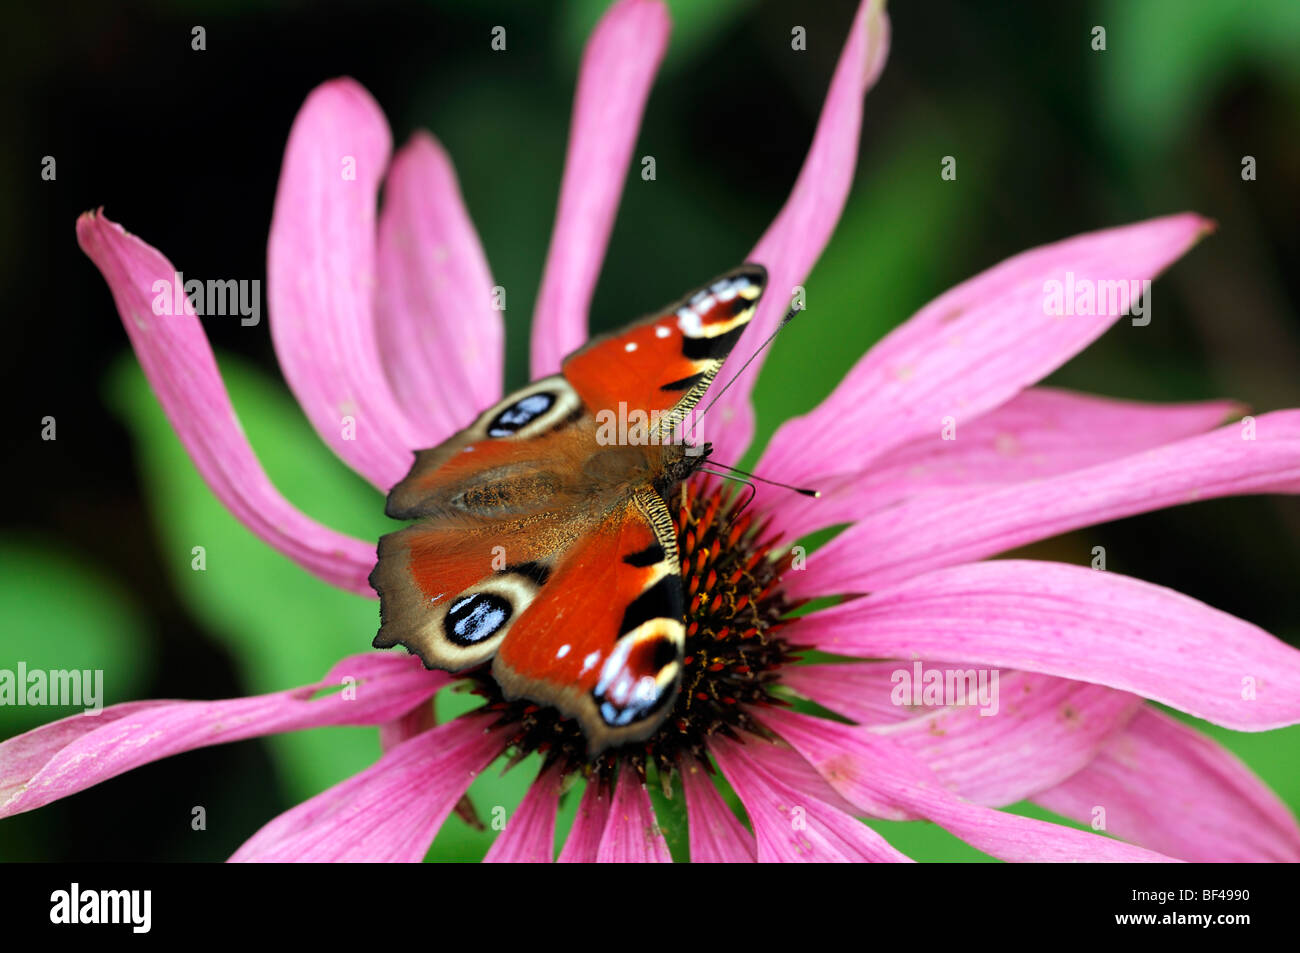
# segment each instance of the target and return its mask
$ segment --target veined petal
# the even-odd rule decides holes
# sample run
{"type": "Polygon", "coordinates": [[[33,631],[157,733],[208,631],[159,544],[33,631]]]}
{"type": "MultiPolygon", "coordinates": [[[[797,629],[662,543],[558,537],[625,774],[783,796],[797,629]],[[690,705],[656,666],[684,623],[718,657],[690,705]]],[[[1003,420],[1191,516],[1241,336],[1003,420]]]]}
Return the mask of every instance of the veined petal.
{"type": "Polygon", "coordinates": [[[762,750],[773,746],[755,738],[741,745],[716,735],[710,742],[711,752],[744,805],[757,839],[757,858],[759,862],[909,862],[907,858],[890,845],[875,831],[852,816],[802,790],[790,786],[766,770],[758,759],[762,750]]]}
{"type": "MultiPolygon", "coordinates": [[[[1049,789],[1079,771],[1118,733],[1144,704],[1139,696],[1090,683],[1025,672],[1004,671],[995,683],[989,674],[990,705],[970,694],[966,705],[941,708],[898,724],[877,727],[875,732],[905,748],[926,763],[946,787],[970,802],[997,807],[1012,804],[1049,789]]],[[[941,667],[942,672],[978,674],[968,666],[941,667]]],[[[896,668],[911,670],[912,666],[896,662],[896,668]]]]}
{"type": "Polygon", "coordinates": [[[596,863],[598,850],[610,811],[611,795],[607,785],[598,779],[591,779],[587,783],[572,827],[558,858],[558,863],[596,863]]]}
{"type": "Polygon", "coordinates": [[[907,582],[799,619],[786,636],[794,643],[867,658],[962,658],[966,664],[1020,669],[1100,684],[1141,695],[1233,729],[1260,731],[1300,722],[1300,652],[1251,624],[1170,589],[1113,573],[1057,563],[1022,560],[998,560],[933,571],[907,582]]]}
{"type": "Polygon", "coordinates": [[[1033,482],[971,492],[941,491],[901,503],[859,521],[814,554],[817,571],[791,574],[789,590],[802,597],[839,592],[866,592],[890,585],[937,567],[975,560],[1078,528],[1172,506],[1224,496],[1300,492],[1300,409],[1258,415],[1247,429],[1235,424],[1134,455],[1033,482]]]}
{"type": "Polygon", "coordinates": [[[606,249],[650,88],[667,45],[670,23],[666,8],[657,0],[620,0],[606,12],[588,41],[579,76],[559,206],[533,320],[531,347],[533,377],[538,378],[557,372],[564,357],[585,343],[590,301],[606,249]]]}
{"type": "Polygon", "coordinates": [[[756,859],[756,846],[754,837],[740,822],[720,794],[712,781],[698,764],[683,764],[680,770],[687,805],[690,853],[692,863],[753,863],[756,859]]]}
{"type": "Polygon", "coordinates": [[[346,463],[385,492],[408,473],[419,438],[395,399],[382,366],[375,327],[376,241],[376,204],[392,143],[383,113],[367,92],[352,79],[339,79],[322,84],[310,93],[294,122],[285,151],[268,244],[268,305],[273,344],[285,378],[320,436],[346,463]]]}
{"type": "Polygon", "coordinates": [[[929,819],[976,848],[1004,860],[1026,862],[1090,861],[1095,862],[1169,862],[1172,858],[1099,835],[986,808],[964,800],[943,788],[937,778],[912,754],[869,731],[774,708],[764,710],[763,720],[812,764],[841,795],[866,813],[898,819],[929,819]]]}
{"type": "Polygon", "coordinates": [[[464,205],[452,164],[444,149],[431,135],[419,131],[395,157],[386,182],[378,235],[377,334],[380,354],[395,397],[406,410],[421,447],[433,447],[499,400],[503,382],[504,332],[501,312],[492,306],[492,278],[477,234],[464,205]]]}
{"type": "MultiPolygon", "coordinates": [[[[918,714],[915,708],[894,704],[891,697],[895,687],[894,674],[901,668],[910,670],[911,664],[899,661],[878,661],[873,662],[819,664],[789,666],[781,671],[781,685],[832,711],[865,725],[872,725],[910,720],[918,714]]],[[[926,663],[931,667],[938,663],[926,663]]]]}
{"type": "Polygon", "coordinates": [[[1046,376],[1097,338],[1128,308],[1130,282],[1150,281],[1184,253],[1213,225],[1195,214],[1181,214],[1084,235],[1022,253],[969,280],[937,298],[871,349],[818,408],[783,425],[775,434],[757,469],[767,478],[799,484],[862,470],[874,459],[911,440],[940,434],[948,417],[959,429],[1046,376]],[[1048,283],[1107,288],[1122,280],[1126,292],[1112,310],[1108,295],[1104,314],[1055,314],[1048,283]]]}
{"type": "Polygon", "coordinates": [[[492,845],[483,860],[492,863],[552,863],[554,859],[554,837],[562,774],[556,765],[541,771],[518,807],[492,845]]]}
{"type": "Polygon", "coordinates": [[[151,701],[112,706],[95,715],[81,714],[53,722],[0,744],[0,818],[31,810],[145,764],[195,748],[325,725],[372,725],[387,722],[430,697],[448,681],[444,673],[426,671],[415,657],[383,653],[367,653],[342,660],[318,683],[274,694],[219,701],[151,701]]]}
{"type": "Polygon", "coordinates": [[[672,859],[654,813],[648,792],[634,769],[625,763],[621,767],[611,806],[597,851],[596,861],[602,863],[671,863],[672,859]]]}
{"type": "MultiPolygon", "coordinates": [[[[809,151],[789,198],[747,259],[764,265],[768,271],[768,286],[756,314],[733,352],[744,360],[774,331],[790,307],[795,287],[802,284],[821,254],[839,220],[853,181],[862,122],[864,96],[877,80],[887,59],[890,31],[883,0],[861,0],[837,64],[809,151]]],[[[709,432],[718,460],[739,460],[753,436],[753,412],[748,399],[764,358],[762,354],[709,413],[716,413],[718,426],[709,432]]]]}
{"type": "Polygon", "coordinates": [[[503,750],[502,736],[488,730],[489,719],[475,715],[462,716],[397,745],[366,770],[287,811],[265,825],[236,851],[230,862],[418,862],[423,859],[440,826],[474,780],[503,750]]]}
{"type": "Polygon", "coordinates": [[[247,440],[235,414],[202,326],[186,299],[182,313],[171,315],[177,271],[162,254],[99,213],[87,212],[77,220],[78,243],[103,274],[141,366],[168,419],[199,472],[218,499],[255,535],[314,575],[335,586],[374,598],[367,577],[376,560],[375,543],[356,539],[324,527],[292,506],[270,482],[247,440]],[[167,306],[155,314],[154,301],[164,298],[167,306]]]}
{"type": "Polygon", "coordinates": [[[897,660],[851,664],[825,664],[790,667],[781,673],[783,685],[837,713],[857,721],[918,754],[949,788],[967,800],[993,806],[1011,804],[1052,787],[1081,769],[1142,705],[1141,697],[1084,682],[1016,671],[983,670],[991,705],[977,695],[980,672],[965,664],[897,660]],[[926,709],[900,688],[911,684],[919,697],[929,671],[936,671],[966,692],[973,683],[977,694],[967,694],[968,704],[926,709]]]}
{"type": "Polygon", "coordinates": [[[1104,810],[1105,829],[1123,839],[1192,862],[1300,862],[1300,829],[1286,806],[1237,758],[1195,729],[1149,707],[1144,707],[1121,733],[1116,734],[1084,769],[1059,785],[1034,797],[1035,802],[1059,814],[1087,823],[1096,821],[1098,807],[1104,810]]]}
{"type": "Polygon", "coordinates": [[[414,708],[395,719],[382,723],[379,728],[381,750],[385,752],[403,742],[434,727],[437,724],[433,699],[423,701],[414,708]]]}
{"type": "Polygon", "coordinates": [[[850,523],[924,493],[939,502],[957,498],[953,494],[936,496],[930,491],[958,490],[970,496],[1006,484],[1024,483],[1085,468],[1151,449],[1213,429],[1246,408],[1230,400],[1177,404],[1154,404],[1119,400],[1037,386],[1026,390],[962,427],[953,440],[943,439],[940,429],[895,448],[861,472],[815,483],[822,496],[817,500],[794,494],[772,495],[774,530],[801,535],[834,524],[850,523]]]}

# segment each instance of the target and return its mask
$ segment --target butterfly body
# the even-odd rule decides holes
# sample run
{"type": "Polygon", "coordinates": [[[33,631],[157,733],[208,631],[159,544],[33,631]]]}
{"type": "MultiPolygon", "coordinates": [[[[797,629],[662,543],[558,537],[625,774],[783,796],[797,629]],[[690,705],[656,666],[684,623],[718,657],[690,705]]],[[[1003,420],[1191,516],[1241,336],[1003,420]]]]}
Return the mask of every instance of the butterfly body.
{"type": "Polygon", "coordinates": [[[410,473],[389,493],[387,515],[418,523],[382,538],[371,583],[381,597],[381,624],[375,647],[405,646],[431,667],[457,672],[488,662],[506,698],[528,698],[579,720],[590,752],[650,736],[670,710],[678,691],[685,634],[683,598],[675,532],[666,501],[707,458],[709,448],[674,441],[674,428],[700,399],[756,307],[766,277],[761,267],[746,264],[665,311],[591,343],[565,360],[562,373],[533,382],[486,410],[471,425],[434,448],[418,452],[410,473]],[[612,425],[630,406],[637,422],[631,428],[612,425]]]}

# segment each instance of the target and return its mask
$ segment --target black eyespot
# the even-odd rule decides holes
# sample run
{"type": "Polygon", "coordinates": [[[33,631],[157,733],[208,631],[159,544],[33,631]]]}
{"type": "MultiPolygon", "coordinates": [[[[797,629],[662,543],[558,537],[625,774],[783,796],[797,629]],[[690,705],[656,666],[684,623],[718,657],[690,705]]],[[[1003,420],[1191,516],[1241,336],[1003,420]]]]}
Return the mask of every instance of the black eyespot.
{"type": "Polygon", "coordinates": [[[503,437],[513,434],[533,420],[550,409],[556,401],[555,395],[547,392],[538,392],[522,398],[496,415],[488,425],[487,432],[490,437],[503,437]]]}
{"type": "Polygon", "coordinates": [[[466,646],[474,645],[497,632],[512,616],[512,605],[507,599],[492,593],[477,593],[457,599],[451,606],[444,620],[444,627],[447,637],[456,644],[466,646]]]}

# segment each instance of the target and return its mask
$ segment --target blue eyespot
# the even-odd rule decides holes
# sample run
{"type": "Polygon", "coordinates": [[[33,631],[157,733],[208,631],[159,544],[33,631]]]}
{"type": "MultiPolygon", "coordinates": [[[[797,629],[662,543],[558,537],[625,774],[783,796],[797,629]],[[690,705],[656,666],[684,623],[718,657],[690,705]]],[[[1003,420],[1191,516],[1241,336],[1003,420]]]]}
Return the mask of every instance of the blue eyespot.
{"type": "Polygon", "coordinates": [[[496,415],[488,425],[487,432],[490,437],[502,437],[511,435],[548,410],[554,405],[556,398],[554,394],[543,392],[527,395],[496,415]]]}
{"type": "Polygon", "coordinates": [[[450,607],[443,624],[447,637],[454,643],[465,646],[473,645],[493,635],[509,620],[512,614],[512,605],[507,599],[492,593],[478,593],[457,599],[450,607]]]}

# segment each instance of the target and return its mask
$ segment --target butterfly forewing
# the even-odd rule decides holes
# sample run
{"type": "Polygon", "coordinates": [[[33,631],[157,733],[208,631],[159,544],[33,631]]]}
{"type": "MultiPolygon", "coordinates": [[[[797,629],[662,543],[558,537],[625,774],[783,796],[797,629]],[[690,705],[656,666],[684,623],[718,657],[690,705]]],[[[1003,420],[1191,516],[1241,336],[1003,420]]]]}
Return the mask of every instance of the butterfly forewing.
{"type": "Polygon", "coordinates": [[[596,338],[564,360],[563,373],[592,412],[637,410],[659,415],[660,427],[666,433],[698,403],[753,315],[767,278],[765,268],[751,264],[735,269],[656,314],[643,319],[615,334],[596,338]]]}

